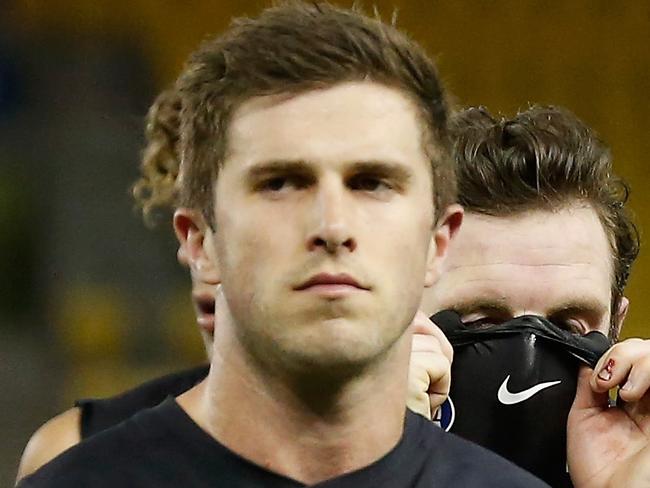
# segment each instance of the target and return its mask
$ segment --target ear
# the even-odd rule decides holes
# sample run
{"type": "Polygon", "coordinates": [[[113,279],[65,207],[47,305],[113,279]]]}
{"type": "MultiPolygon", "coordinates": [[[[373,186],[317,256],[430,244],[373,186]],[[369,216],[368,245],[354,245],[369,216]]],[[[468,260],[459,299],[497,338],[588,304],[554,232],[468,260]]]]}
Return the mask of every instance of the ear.
{"type": "Polygon", "coordinates": [[[463,219],[464,211],[462,207],[456,203],[447,207],[438,220],[432,235],[427,258],[427,267],[424,284],[425,287],[431,287],[436,281],[440,275],[451,241],[455,236],[460,228],[463,219]]]}
{"type": "Polygon", "coordinates": [[[610,331],[610,337],[618,338],[626,316],[629,308],[629,299],[623,295],[620,300],[618,305],[617,310],[613,311],[614,315],[611,326],[614,329],[610,331]]]}
{"type": "Polygon", "coordinates": [[[220,271],[216,257],[216,252],[214,244],[214,233],[200,212],[192,209],[184,208],[179,208],[174,212],[173,223],[176,236],[179,243],[179,248],[177,254],[180,264],[188,265],[194,278],[209,284],[220,284],[220,271]]]}

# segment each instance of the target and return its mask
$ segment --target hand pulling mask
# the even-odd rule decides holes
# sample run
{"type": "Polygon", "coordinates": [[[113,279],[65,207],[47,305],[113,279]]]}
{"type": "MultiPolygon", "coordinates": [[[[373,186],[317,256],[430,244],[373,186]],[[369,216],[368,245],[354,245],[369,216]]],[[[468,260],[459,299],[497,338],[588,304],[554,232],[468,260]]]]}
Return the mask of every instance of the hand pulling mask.
{"type": "Polygon", "coordinates": [[[575,396],[579,365],[585,364],[592,368],[611,344],[606,336],[596,331],[580,336],[560,328],[541,316],[525,315],[497,325],[474,327],[464,325],[455,311],[443,311],[430,317],[443,331],[453,346],[452,383],[449,398],[439,410],[437,421],[447,430],[490,449],[536,475],[554,487],[572,487],[566,468],[566,427],[568,414],[575,396]]]}

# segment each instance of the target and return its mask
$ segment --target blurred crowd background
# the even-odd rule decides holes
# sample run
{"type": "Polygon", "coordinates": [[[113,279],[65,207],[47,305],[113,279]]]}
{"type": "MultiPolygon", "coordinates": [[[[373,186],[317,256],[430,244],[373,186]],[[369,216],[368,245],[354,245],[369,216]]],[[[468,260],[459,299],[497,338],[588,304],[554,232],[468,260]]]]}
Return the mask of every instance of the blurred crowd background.
{"type": "MultiPolygon", "coordinates": [[[[186,56],[200,41],[224,28],[232,16],[254,14],[267,3],[259,0],[0,0],[0,486],[12,484],[20,452],[30,433],[51,415],[69,407],[77,397],[112,394],[153,376],[201,362],[204,355],[193,319],[187,275],[176,263],[174,238],[167,220],[152,230],[145,228],[130,196],[130,186],[136,178],[143,141],[143,118],[155,95],[176,77],[186,56]]],[[[387,19],[397,6],[400,24],[436,56],[442,74],[459,106],[480,104],[508,116],[532,102],[567,106],[597,130],[613,149],[617,171],[632,184],[631,206],[644,237],[650,227],[650,103],[650,3],[603,0],[395,0],[374,2],[387,19]]],[[[627,290],[632,306],[623,336],[648,336],[650,261],[643,249],[627,290]]]]}

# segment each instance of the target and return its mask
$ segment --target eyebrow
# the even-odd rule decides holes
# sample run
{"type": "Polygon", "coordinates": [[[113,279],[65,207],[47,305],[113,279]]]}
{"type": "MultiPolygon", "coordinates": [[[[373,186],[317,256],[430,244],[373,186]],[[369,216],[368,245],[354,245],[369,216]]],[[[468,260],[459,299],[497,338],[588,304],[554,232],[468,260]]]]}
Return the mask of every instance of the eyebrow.
{"type": "Polygon", "coordinates": [[[507,305],[505,297],[501,299],[483,298],[475,298],[462,301],[451,306],[452,309],[461,315],[469,314],[480,310],[497,312],[511,316],[512,316],[514,312],[512,308],[507,305]]]}
{"type": "MultiPolygon", "coordinates": [[[[595,319],[608,312],[608,307],[597,300],[592,298],[577,298],[575,299],[569,299],[559,304],[554,306],[545,313],[546,317],[552,317],[559,314],[574,312],[587,313],[595,319]]],[[[514,316],[514,310],[506,304],[506,299],[476,298],[460,302],[450,307],[461,315],[468,314],[478,311],[489,311],[501,313],[510,316],[514,316]]]]}
{"type": "MultiPolygon", "coordinates": [[[[350,174],[366,172],[393,179],[401,183],[405,183],[412,178],[413,174],[411,169],[403,164],[393,161],[369,160],[361,160],[345,165],[345,172],[350,174]]],[[[265,161],[255,164],[246,171],[246,178],[249,180],[255,180],[265,176],[276,174],[291,173],[310,175],[315,172],[308,161],[300,159],[294,160],[289,160],[279,159],[265,161]]]]}
{"type": "Polygon", "coordinates": [[[585,312],[595,316],[599,316],[607,313],[609,309],[607,304],[605,305],[593,298],[580,298],[578,299],[570,299],[550,309],[547,313],[549,317],[557,314],[571,312],[585,312]]]}
{"type": "Polygon", "coordinates": [[[413,173],[410,167],[404,165],[398,162],[392,161],[366,160],[368,161],[357,161],[351,164],[347,171],[354,173],[361,173],[365,172],[393,179],[398,182],[405,183],[409,181],[413,177],[413,173]]]}
{"type": "Polygon", "coordinates": [[[305,175],[313,173],[313,169],[311,169],[306,161],[302,160],[270,160],[255,164],[246,171],[246,178],[249,180],[255,180],[265,176],[274,174],[293,173],[303,174],[305,175]]]}

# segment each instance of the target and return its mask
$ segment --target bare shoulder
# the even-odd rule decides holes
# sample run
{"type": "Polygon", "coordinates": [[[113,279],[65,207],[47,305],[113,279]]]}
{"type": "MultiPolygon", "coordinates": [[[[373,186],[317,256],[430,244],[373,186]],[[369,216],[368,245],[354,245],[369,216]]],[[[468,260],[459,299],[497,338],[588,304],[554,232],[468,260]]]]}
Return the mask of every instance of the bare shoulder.
{"type": "Polygon", "coordinates": [[[76,406],[54,417],[41,426],[31,437],[24,450],[20,463],[17,478],[19,480],[32,473],[64,451],[80,442],[80,423],[81,411],[76,406]]]}

